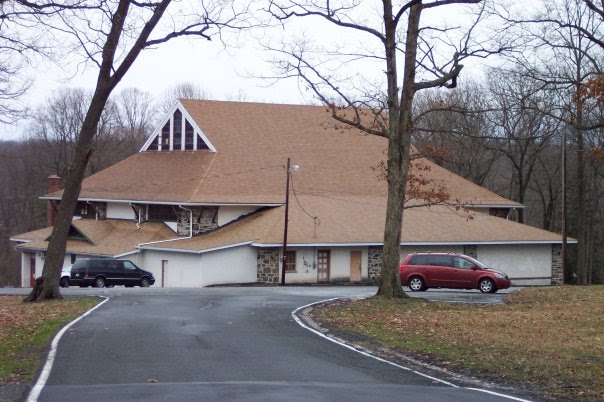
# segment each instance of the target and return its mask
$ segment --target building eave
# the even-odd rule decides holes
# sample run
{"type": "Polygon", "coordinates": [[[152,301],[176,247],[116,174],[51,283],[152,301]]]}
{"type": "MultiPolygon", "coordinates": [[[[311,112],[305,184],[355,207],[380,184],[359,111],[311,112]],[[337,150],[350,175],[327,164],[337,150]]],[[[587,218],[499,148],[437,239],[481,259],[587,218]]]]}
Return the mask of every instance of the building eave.
{"type": "MultiPolygon", "coordinates": [[[[90,198],[79,198],[78,201],[95,202],[106,202],[130,204],[137,204],[162,205],[172,205],[176,206],[180,205],[187,206],[240,206],[248,207],[246,206],[259,207],[274,207],[283,205],[283,203],[247,203],[225,202],[189,202],[167,201],[158,201],[119,199],[112,199],[104,198],[106,199],[90,198]]],[[[55,196],[42,196],[38,199],[49,200],[61,200],[61,197],[55,196]]]]}

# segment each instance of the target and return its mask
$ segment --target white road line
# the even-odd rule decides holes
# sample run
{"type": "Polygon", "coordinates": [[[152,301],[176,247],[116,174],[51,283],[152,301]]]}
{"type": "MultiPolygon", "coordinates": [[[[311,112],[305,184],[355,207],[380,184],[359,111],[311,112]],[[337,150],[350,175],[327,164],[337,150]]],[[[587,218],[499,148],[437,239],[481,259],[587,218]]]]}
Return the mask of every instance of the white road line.
{"type": "Polygon", "coordinates": [[[66,331],[77,322],[91,313],[110,299],[104,296],[98,296],[106,299],[79,317],[73,320],[59,331],[53,339],[50,350],[47,357],[46,362],[35,384],[30,392],[26,402],[37,402],[41,392],[47,381],[53,365],[56,354],[58,343],[66,331]]]}
{"type": "MultiPolygon", "coordinates": [[[[299,307],[291,313],[293,318],[299,325],[321,337],[339,345],[374,359],[388,364],[404,370],[410,371],[420,376],[424,377],[451,387],[459,388],[460,387],[452,383],[426,374],[402,365],[397,364],[364,351],[347,344],[341,342],[336,339],[332,338],[313,328],[308,326],[301,320],[297,317],[297,313],[302,310],[311,306],[339,299],[340,298],[332,298],[312,303],[299,307]]],[[[465,388],[472,390],[486,393],[521,402],[531,402],[531,401],[503,394],[477,388],[465,388]]]]}

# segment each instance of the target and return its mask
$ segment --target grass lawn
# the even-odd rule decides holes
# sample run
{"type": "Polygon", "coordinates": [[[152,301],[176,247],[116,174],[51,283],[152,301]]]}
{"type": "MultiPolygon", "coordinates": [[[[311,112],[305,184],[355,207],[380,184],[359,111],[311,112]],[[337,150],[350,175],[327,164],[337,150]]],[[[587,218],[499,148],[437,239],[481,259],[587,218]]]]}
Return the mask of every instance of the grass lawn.
{"type": "Polygon", "coordinates": [[[315,308],[311,313],[313,319],[345,339],[348,335],[357,343],[388,348],[446,368],[451,371],[469,374],[495,382],[516,385],[534,392],[534,397],[571,400],[604,400],[604,286],[564,286],[560,287],[527,288],[506,296],[506,305],[472,305],[433,302],[412,298],[386,300],[375,297],[359,301],[346,301],[315,308]]]}
{"type": "Polygon", "coordinates": [[[22,301],[23,296],[0,296],[0,385],[29,383],[33,380],[37,369],[41,363],[41,357],[57,332],[65,325],[100,302],[100,299],[90,298],[67,299],[35,303],[26,303],[22,301]]]}

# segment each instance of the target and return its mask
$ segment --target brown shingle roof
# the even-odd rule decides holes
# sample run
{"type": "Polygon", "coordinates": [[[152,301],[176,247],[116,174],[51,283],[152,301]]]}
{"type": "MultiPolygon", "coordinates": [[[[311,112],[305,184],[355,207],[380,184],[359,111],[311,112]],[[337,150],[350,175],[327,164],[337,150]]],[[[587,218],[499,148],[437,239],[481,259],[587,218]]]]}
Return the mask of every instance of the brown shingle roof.
{"type": "MultiPolygon", "coordinates": [[[[290,204],[288,232],[288,245],[313,245],[382,244],[385,219],[385,205],[383,197],[358,197],[327,198],[312,196],[299,196],[298,202],[294,201],[290,204]],[[315,215],[319,219],[315,225],[315,215]]],[[[482,213],[457,211],[444,206],[432,206],[406,209],[404,213],[404,223],[401,242],[405,244],[429,244],[452,243],[476,244],[483,243],[555,243],[560,242],[560,236],[554,233],[482,213]]],[[[172,242],[159,243],[146,246],[152,248],[195,251],[200,252],[217,248],[249,243],[259,246],[277,246],[282,244],[284,224],[284,206],[265,209],[204,235],[172,242]]]]}
{"type": "MultiPolygon", "coordinates": [[[[211,204],[223,204],[227,203],[272,205],[284,203],[285,172],[284,166],[288,157],[301,168],[295,175],[296,185],[301,193],[336,196],[363,196],[367,194],[386,197],[386,181],[378,179],[376,168],[386,154],[387,142],[385,138],[365,134],[355,129],[345,128],[331,118],[325,107],[311,106],[188,100],[181,100],[184,107],[218,152],[202,151],[143,152],[129,158],[84,180],[80,198],[85,199],[211,204]]],[[[432,167],[429,173],[433,178],[445,180],[452,198],[478,205],[519,205],[426,161],[432,167]]]]}
{"type": "MultiPolygon", "coordinates": [[[[178,237],[163,223],[144,222],[138,230],[135,222],[123,220],[104,220],[82,219],[74,221],[74,225],[91,240],[93,244],[80,240],[68,240],[67,253],[114,256],[135,251],[140,244],[145,243],[142,248],[195,252],[201,252],[244,244],[252,244],[258,246],[278,246],[282,244],[284,224],[284,206],[264,208],[206,234],[190,238],[178,237]]],[[[296,194],[291,200],[289,214],[288,245],[382,245],[385,219],[385,201],[383,197],[370,196],[322,197],[296,194]]],[[[401,243],[406,244],[433,244],[456,243],[470,244],[491,243],[556,243],[561,241],[558,234],[477,212],[469,213],[454,210],[444,206],[434,206],[405,209],[401,243]]],[[[15,236],[15,240],[30,241],[17,246],[18,249],[33,250],[45,250],[48,244],[45,240],[50,234],[51,227],[15,236]]]]}
{"type": "MultiPolygon", "coordinates": [[[[140,243],[150,242],[175,238],[175,234],[164,223],[150,222],[142,223],[138,229],[136,222],[124,220],[107,220],[79,219],[71,223],[93,243],[83,240],[67,240],[66,253],[106,256],[114,256],[134,251],[140,243]]],[[[15,236],[11,239],[25,242],[16,246],[17,249],[28,250],[46,250],[48,246],[47,239],[50,235],[52,227],[45,228],[15,236]]]]}

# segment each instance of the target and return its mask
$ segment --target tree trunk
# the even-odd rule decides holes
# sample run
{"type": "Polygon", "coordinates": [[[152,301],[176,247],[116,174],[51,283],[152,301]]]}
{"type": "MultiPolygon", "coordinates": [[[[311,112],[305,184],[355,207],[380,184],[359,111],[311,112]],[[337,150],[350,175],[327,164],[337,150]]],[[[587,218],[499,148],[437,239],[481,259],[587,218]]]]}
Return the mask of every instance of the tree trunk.
{"type": "Polygon", "coordinates": [[[415,73],[419,24],[422,7],[421,3],[414,5],[410,8],[405,49],[403,84],[400,101],[398,95],[396,60],[396,25],[392,18],[392,4],[388,1],[384,1],[384,17],[386,33],[385,51],[387,66],[389,120],[389,138],[388,161],[388,190],[387,213],[384,234],[384,246],[381,270],[380,284],[377,295],[388,298],[406,296],[401,286],[399,269],[400,261],[400,248],[403,217],[403,205],[410,159],[410,149],[412,126],[412,106],[415,93],[415,73]]]}
{"type": "MultiPolygon", "coordinates": [[[[101,114],[112,91],[122,78],[144,46],[144,40],[136,45],[119,68],[114,71],[114,59],[130,4],[130,0],[120,0],[118,5],[113,15],[111,28],[103,48],[102,63],[99,70],[96,88],[91,100],[76,143],[75,151],[72,163],[68,171],[63,194],[47,250],[43,271],[43,280],[41,284],[42,290],[34,288],[28,298],[33,301],[62,298],[59,285],[60,274],[64,260],[67,239],[73,216],[77,203],[84,175],[93,150],[93,140],[96,133],[101,114]]],[[[156,17],[156,22],[161,16],[165,6],[156,17]]]]}
{"type": "Polygon", "coordinates": [[[64,260],[67,238],[78,199],[87,164],[93,151],[92,146],[95,133],[103,109],[110,92],[106,86],[102,86],[95,92],[77,142],[73,161],[67,176],[62,198],[50,239],[45,259],[43,271],[43,281],[40,283],[42,290],[34,288],[27,299],[33,301],[49,299],[62,299],[59,284],[60,274],[64,260]]]}

